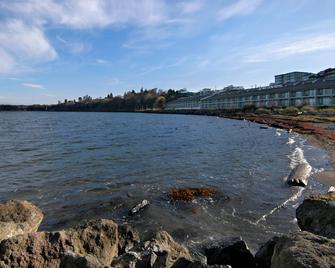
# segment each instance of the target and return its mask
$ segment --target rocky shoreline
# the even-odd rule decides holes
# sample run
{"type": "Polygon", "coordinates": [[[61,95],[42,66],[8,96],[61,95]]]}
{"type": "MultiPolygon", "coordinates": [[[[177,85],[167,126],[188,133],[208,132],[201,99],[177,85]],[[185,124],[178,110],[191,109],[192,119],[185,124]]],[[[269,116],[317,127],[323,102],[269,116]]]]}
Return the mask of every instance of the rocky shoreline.
{"type": "MultiPolygon", "coordinates": [[[[227,237],[219,241],[208,240],[192,250],[178,243],[166,231],[160,231],[150,239],[142,242],[140,232],[128,225],[119,225],[109,219],[99,219],[89,221],[69,229],[51,232],[38,232],[38,227],[43,219],[43,213],[39,208],[27,201],[13,200],[0,204],[0,267],[60,267],[67,268],[82,267],[86,268],[109,267],[123,268],[130,267],[167,267],[180,268],[231,267],[235,268],[250,267],[272,268],[297,267],[334,267],[335,263],[335,192],[330,192],[326,194],[307,197],[301,205],[296,209],[297,222],[301,230],[278,237],[274,237],[262,246],[254,256],[241,237],[227,237]]],[[[141,213],[140,209],[135,213],[141,213]]]]}

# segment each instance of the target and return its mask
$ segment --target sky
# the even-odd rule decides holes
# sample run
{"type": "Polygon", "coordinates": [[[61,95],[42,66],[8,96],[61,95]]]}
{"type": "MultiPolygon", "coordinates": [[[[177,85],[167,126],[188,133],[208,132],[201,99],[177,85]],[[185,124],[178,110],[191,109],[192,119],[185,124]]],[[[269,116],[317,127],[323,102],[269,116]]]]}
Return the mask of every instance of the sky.
{"type": "Polygon", "coordinates": [[[294,71],[317,72],[330,67],[335,67],[335,0],[157,0],[0,0],[0,104],[51,104],[63,99],[76,99],[87,94],[93,97],[104,97],[110,93],[122,95],[125,91],[143,88],[177,89],[186,88],[190,91],[197,91],[203,88],[220,89],[231,84],[245,87],[264,86],[274,81],[274,75],[294,71]]]}

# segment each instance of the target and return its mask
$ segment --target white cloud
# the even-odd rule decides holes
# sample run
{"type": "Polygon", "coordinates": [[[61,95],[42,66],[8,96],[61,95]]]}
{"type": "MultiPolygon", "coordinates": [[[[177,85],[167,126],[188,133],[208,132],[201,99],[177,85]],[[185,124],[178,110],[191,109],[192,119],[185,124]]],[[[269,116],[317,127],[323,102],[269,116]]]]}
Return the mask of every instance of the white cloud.
{"type": "Polygon", "coordinates": [[[202,0],[196,0],[192,1],[187,1],[179,3],[179,8],[181,9],[182,13],[189,14],[195,13],[201,10],[204,5],[204,1],[202,0]]]}
{"type": "Polygon", "coordinates": [[[0,46],[7,51],[8,51],[15,56],[21,58],[21,59],[34,60],[41,62],[53,60],[57,57],[57,54],[53,47],[52,47],[41,29],[35,26],[29,26],[23,23],[22,21],[13,19],[0,24],[0,46]]]}
{"type": "Polygon", "coordinates": [[[282,39],[257,47],[249,49],[245,57],[245,61],[251,63],[264,62],[276,60],[285,58],[297,55],[309,54],[310,53],[327,50],[335,50],[335,34],[320,34],[316,35],[310,35],[290,38],[282,39]]]}
{"type": "Polygon", "coordinates": [[[32,88],[35,89],[44,89],[46,88],[42,85],[40,84],[26,83],[21,84],[26,87],[32,88]]]}
{"type": "Polygon", "coordinates": [[[129,0],[125,1],[113,0],[62,0],[54,1],[56,0],[28,0],[24,1],[20,0],[12,0],[2,4],[2,8],[24,15],[27,20],[34,13],[33,20],[43,23],[49,23],[68,26],[72,28],[81,29],[88,29],[96,27],[104,27],[110,25],[116,25],[128,23],[144,25],[154,25],[162,21],[165,17],[165,2],[162,0],[129,0]]]}
{"type": "Polygon", "coordinates": [[[223,8],[218,12],[218,19],[222,21],[225,20],[229,19],[236,16],[246,15],[251,13],[260,5],[263,0],[235,0],[235,2],[234,3],[223,8]]]}
{"type": "Polygon", "coordinates": [[[36,26],[24,24],[21,20],[12,19],[5,22],[0,23],[0,73],[10,73],[20,64],[28,61],[31,64],[50,61],[55,59],[57,55],[56,51],[51,45],[41,29],[36,26]]]}
{"type": "Polygon", "coordinates": [[[15,60],[7,53],[0,47],[0,73],[10,73],[13,69],[15,65],[15,60]]]}
{"type": "Polygon", "coordinates": [[[97,63],[103,65],[110,63],[109,62],[109,61],[102,59],[100,59],[100,58],[96,60],[97,63]]]}

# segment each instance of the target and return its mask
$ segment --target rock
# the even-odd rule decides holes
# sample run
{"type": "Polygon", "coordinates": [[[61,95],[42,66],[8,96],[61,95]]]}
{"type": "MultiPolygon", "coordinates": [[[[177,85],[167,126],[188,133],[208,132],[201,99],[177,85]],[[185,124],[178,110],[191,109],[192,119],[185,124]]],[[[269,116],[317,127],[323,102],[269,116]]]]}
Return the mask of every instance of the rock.
{"type": "Polygon", "coordinates": [[[183,258],[180,258],[177,262],[176,261],[172,267],[173,268],[233,268],[229,265],[208,265],[204,263],[197,261],[192,262],[192,261],[187,260],[183,258]]]}
{"type": "Polygon", "coordinates": [[[235,268],[242,268],[247,267],[249,268],[256,267],[254,258],[252,254],[249,250],[246,244],[241,237],[234,237],[230,238],[226,238],[221,241],[208,244],[210,245],[205,245],[203,249],[205,254],[207,258],[207,264],[212,265],[218,264],[219,265],[230,265],[235,268]]]}
{"type": "Polygon", "coordinates": [[[149,255],[154,252],[157,256],[157,260],[154,262],[154,266],[163,263],[165,263],[167,268],[171,267],[179,258],[183,258],[187,260],[193,260],[187,248],[181,245],[174,241],[172,237],[165,231],[161,231],[157,233],[155,238],[145,244],[145,250],[144,255],[149,255]]]}
{"type": "Polygon", "coordinates": [[[134,252],[127,252],[116,258],[112,261],[111,266],[111,267],[116,268],[128,268],[149,267],[140,263],[142,262],[141,258],[138,253],[134,252]]]}
{"type": "Polygon", "coordinates": [[[258,268],[270,268],[271,266],[271,260],[273,253],[275,245],[277,242],[279,238],[280,237],[275,236],[268,241],[262,246],[260,248],[258,251],[255,256],[255,260],[258,268]]]}
{"type": "Polygon", "coordinates": [[[62,257],[60,265],[60,268],[101,268],[103,267],[99,261],[94,257],[90,255],[85,255],[78,254],[71,252],[66,252],[64,256],[62,257]]]}
{"type": "Polygon", "coordinates": [[[71,250],[69,246],[66,243],[66,236],[64,232],[55,232],[51,233],[45,232],[41,232],[37,233],[32,233],[16,236],[0,242],[0,267],[4,268],[15,267],[53,267],[59,267],[62,254],[68,249],[71,250]]]}
{"type": "Polygon", "coordinates": [[[334,267],[335,261],[335,240],[320,236],[315,235],[311,233],[302,231],[304,232],[300,232],[290,233],[279,238],[275,246],[271,262],[271,268],[285,268],[289,267],[294,268],[294,267],[305,268],[329,268],[334,267]]]}
{"type": "Polygon", "coordinates": [[[314,195],[306,198],[301,205],[297,208],[296,213],[298,224],[301,229],[302,230],[311,232],[315,234],[324,236],[330,238],[335,238],[335,192],[331,192],[323,195],[314,195]]]}
{"type": "Polygon", "coordinates": [[[0,241],[17,235],[26,233],[35,232],[38,230],[39,226],[43,219],[43,214],[41,210],[30,202],[22,200],[10,200],[0,205],[0,241]]]}
{"type": "Polygon", "coordinates": [[[287,180],[287,183],[292,186],[300,186],[304,187],[307,186],[309,177],[311,172],[312,168],[308,163],[300,163],[293,169],[289,176],[287,180]]]}
{"type": "Polygon", "coordinates": [[[144,199],[141,203],[138,204],[129,211],[129,214],[132,215],[136,214],[137,213],[145,208],[150,205],[150,202],[149,201],[144,199]]]}
{"type": "Polygon", "coordinates": [[[91,255],[97,259],[102,265],[109,265],[114,257],[117,256],[118,248],[118,227],[112,220],[94,220],[69,230],[54,232],[43,232],[31,233],[17,236],[1,241],[0,246],[0,267],[59,267],[62,259],[68,251],[84,255],[91,255]]]}
{"type": "Polygon", "coordinates": [[[90,254],[94,256],[104,265],[109,265],[114,257],[118,255],[118,225],[111,220],[102,219],[97,220],[93,220],[86,223],[66,232],[68,239],[74,248],[74,252],[82,254],[90,254]]]}
{"type": "Polygon", "coordinates": [[[127,252],[140,243],[140,239],[138,231],[128,225],[120,225],[118,228],[119,239],[118,248],[119,255],[120,255],[127,252]]]}

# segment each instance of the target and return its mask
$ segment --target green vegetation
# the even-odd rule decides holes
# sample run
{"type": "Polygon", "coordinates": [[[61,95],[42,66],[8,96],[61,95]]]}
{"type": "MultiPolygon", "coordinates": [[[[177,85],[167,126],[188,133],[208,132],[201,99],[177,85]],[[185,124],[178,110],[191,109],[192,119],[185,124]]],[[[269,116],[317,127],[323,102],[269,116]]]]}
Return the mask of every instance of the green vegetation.
{"type": "Polygon", "coordinates": [[[78,111],[101,112],[125,112],[144,111],[163,110],[166,102],[182,97],[187,96],[193,93],[188,93],[182,90],[176,90],[170,89],[167,91],[159,90],[156,88],[148,90],[146,89],[141,89],[138,93],[133,90],[127,92],[122,96],[116,96],[114,97],[112,93],[103,98],[98,98],[94,99],[90,96],[86,95],[87,96],[80,97],[76,100],[71,100],[65,99],[63,102],[59,101],[58,104],[52,105],[31,105],[27,106],[7,105],[0,105],[0,111],[22,111],[20,110],[29,111],[78,111]]]}

